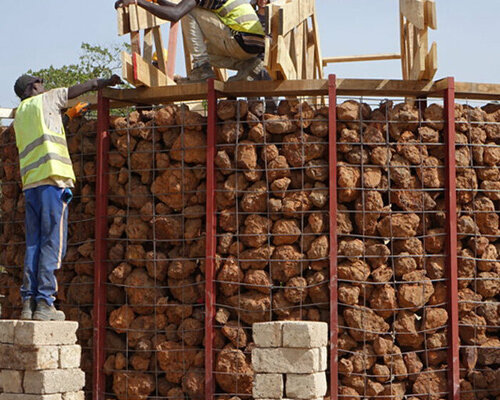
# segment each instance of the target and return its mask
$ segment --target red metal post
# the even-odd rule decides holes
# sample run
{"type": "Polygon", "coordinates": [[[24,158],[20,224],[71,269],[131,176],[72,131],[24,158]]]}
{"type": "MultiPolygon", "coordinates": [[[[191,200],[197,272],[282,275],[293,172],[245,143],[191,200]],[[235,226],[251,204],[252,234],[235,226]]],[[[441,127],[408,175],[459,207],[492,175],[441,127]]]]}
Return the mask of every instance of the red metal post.
{"type": "Polygon", "coordinates": [[[337,158],[336,131],[337,124],[336,117],[336,75],[330,75],[329,78],[329,190],[330,238],[330,283],[329,287],[330,291],[330,390],[330,400],[338,400],[338,308],[337,253],[337,158]]]}
{"type": "Polygon", "coordinates": [[[209,79],[208,86],[207,155],[207,170],[206,174],[207,178],[206,207],[206,229],[205,290],[205,400],[213,400],[215,391],[213,370],[214,360],[213,344],[214,334],[214,323],[216,298],[214,278],[216,245],[216,234],[215,191],[216,187],[215,172],[216,136],[217,102],[214,79],[209,79]]]}
{"type": "Polygon", "coordinates": [[[168,44],[167,65],[167,76],[172,79],[173,79],[175,71],[176,59],[177,41],[178,37],[179,23],[171,23],[169,34],[168,44]]]}
{"type": "Polygon", "coordinates": [[[94,291],[93,318],[93,400],[104,400],[105,390],[105,379],[103,371],[103,367],[105,360],[106,310],[106,281],[107,269],[106,265],[107,253],[107,245],[106,240],[107,234],[108,176],[109,167],[108,156],[110,143],[109,132],[109,100],[102,95],[102,91],[99,91],[98,98],[97,148],[97,170],[96,185],[95,238],[94,291]]]}
{"type": "Polygon", "coordinates": [[[446,162],[446,187],[445,193],[447,216],[447,256],[448,300],[449,325],[448,330],[448,368],[449,400],[459,400],[460,393],[459,356],[458,291],[457,250],[457,214],[456,191],[455,142],[456,135],[455,128],[455,91],[454,78],[448,78],[448,82],[447,88],[444,93],[444,105],[446,122],[445,126],[446,162]]]}

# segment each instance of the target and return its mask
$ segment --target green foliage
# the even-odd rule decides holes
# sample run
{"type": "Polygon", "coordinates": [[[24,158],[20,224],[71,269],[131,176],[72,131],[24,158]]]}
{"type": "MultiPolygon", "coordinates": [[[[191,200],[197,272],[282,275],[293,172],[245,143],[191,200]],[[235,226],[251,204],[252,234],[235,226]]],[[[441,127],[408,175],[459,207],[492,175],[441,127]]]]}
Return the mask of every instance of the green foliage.
{"type": "Polygon", "coordinates": [[[43,79],[45,88],[48,90],[59,87],[69,87],[96,78],[107,78],[121,68],[121,51],[129,49],[127,45],[116,45],[108,48],[97,45],[93,45],[86,43],[82,43],[81,47],[82,53],[77,64],[64,65],[58,68],[52,66],[36,71],[30,70],[26,73],[43,79]]]}

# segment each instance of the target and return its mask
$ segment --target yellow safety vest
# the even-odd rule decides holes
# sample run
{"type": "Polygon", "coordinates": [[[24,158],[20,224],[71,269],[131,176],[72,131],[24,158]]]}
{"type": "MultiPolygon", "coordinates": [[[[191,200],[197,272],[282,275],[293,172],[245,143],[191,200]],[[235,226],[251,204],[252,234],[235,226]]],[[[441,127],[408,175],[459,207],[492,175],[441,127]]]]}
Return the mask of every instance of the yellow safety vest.
{"type": "Polygon", "coordinates": [[[265,36],[265,32],[255,11],[248,0],[228,0],[223,6],[215,10],[214,11],[226,26],[236,31],[246,33],[265,36]]]}
{"type": "Polygon", "coordinates": [[[43,114],[43,94],[24,99],[17,109],[14,124],[16,138],[16,142],[19,153],[20,167],[23,186],[39,182],[48,178],[55,176],[75,180],[75,176],[67,145],[65,133],[57,133],[48,129],[45,122],[43,114]]]}

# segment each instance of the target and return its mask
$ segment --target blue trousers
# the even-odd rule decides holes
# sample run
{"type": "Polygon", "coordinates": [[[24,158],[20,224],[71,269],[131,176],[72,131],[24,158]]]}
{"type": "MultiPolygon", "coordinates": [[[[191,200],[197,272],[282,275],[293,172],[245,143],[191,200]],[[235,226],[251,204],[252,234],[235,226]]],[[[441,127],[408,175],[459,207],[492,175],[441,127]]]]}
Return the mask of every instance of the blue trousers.
{"type": "Polygon", "coordinates": [[[58,289],[55,271],[60,268],[66,252],[67,239],[68,205],[72,195],[70,189],[64,189],[49,185],[24,190],[26,214],[25,218],[26,238],[26,250],[21,293],[23,300],[34,297],[38,303],[42,298],[51,306],[54,301],[58,289]]]}

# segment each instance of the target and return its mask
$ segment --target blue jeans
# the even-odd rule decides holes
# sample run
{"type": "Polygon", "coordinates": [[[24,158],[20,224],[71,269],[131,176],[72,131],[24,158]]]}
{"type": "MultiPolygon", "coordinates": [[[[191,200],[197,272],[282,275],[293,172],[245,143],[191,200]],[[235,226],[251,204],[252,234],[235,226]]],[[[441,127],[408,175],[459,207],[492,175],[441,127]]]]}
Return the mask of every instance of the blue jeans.
{"type": "Polygon", "coordinates": [[[60,268],[66,252],[67,238],[68,205],[72,197],[70,189],[64,189],[49,185],[45,185],[24,191],[26,214],[25,218],[26,240],[26,250],[21,295],[24,300],[34,297],[36,301],[45,300],[49,305],[53,304],[58,289],[55,271],[60,268]]]}

